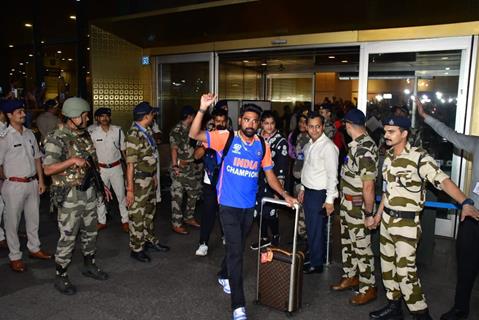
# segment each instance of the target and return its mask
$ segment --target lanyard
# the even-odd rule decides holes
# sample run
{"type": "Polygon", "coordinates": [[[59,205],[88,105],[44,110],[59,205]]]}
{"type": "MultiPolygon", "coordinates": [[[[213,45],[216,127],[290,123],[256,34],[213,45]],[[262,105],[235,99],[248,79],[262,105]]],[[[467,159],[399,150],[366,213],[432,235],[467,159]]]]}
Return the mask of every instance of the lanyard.
{"type": "Polygon", "coordinates": [[[149,144],[152,148],[155,152],[157,148],[157,147],[156,143],[152,136],[147,132],[147,130],[136,123],[135,124],[135,125],[140,132],[145,136],[149,144]]]}

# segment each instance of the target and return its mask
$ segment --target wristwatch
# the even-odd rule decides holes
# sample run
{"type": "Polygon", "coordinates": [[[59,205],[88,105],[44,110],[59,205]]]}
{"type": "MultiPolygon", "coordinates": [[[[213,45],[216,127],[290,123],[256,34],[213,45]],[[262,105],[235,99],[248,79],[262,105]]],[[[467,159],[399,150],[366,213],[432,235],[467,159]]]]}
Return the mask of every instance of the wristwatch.
{"type": "Polygon", "coordinates": [[[461,204],[461,206],[468,205],[470,205],[474,206],[474,204],[475,204],[473,200],[469,198],[465,199],[461,204]]]}
{"type": "Polygon", "coordinates": [[[366,217],[374,217],[375,215],[375,213],[373,212],[364,211],[365,218],[366,217]]]}

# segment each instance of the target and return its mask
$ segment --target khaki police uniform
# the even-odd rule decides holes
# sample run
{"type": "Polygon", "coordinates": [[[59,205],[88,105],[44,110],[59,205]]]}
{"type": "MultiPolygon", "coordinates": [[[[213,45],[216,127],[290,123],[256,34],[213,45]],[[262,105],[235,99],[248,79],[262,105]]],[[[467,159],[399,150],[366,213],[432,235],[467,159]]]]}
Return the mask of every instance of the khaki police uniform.
{"type": "MultiPolygon", "coordinates": [[[[110,125],[109,129],[106,133],[101,126],[95,126],[90,129],[90,135],[96,150],[100,172],[103,182],[108,188],[112,187],[118,200],[119,209],[122,223],[128,223],[128,211],[126,207],[125,188],[125,183],[123,169],[121,163],[122,156],[121,151],[126,151],[125,136],[120,126],[110,125]]],[[[107,210],[103,200],[98,207],[98,222],[102,224],[106,224],[106,214],[107,210]]]]}
{"type": "Polygon", "coordinates": [[[10,251],[9,256],[11,261],[18,260],[22,258],[18,236],[18,226],[21,218],[22,210],[24,213],[27,236],[28,239],[27,246],[30,252],[38,252],[40,249],[40,243],[38,235],[39,221],[39,186],[36,174],[35,159],[39,159],[41,156],[36,139],[31,130],[24,127],[22,134],[10,126],[6,130],[4,137],[0,138],[0,165],[2,165],[6,179],[2,188],[2,193],[5,203],[5,229],[8,246],[10,251]]]}

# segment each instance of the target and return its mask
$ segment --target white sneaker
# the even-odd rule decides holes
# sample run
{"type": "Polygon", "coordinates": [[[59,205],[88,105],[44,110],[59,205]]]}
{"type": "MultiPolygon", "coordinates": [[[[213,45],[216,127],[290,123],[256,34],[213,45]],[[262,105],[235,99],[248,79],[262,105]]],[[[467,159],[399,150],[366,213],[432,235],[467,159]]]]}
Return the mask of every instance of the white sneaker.
{"type": "Polygon", "coordinates": [[[197,250],[196,251],[196,256],[206,256],[208,252],[208,246],[205,244],[200,244],[197,250]]]}
{"type": "Polygon", "coordinates": [[[239,307],[241,308],[237,308],[233,311],[233,315],[232,319],[235,320],[247,320],[247,317],[246,312],[244,307],[239,307]]]}
{"type": "Polygon", "coordinates": [[[231,294],[231,288],[230,290],[229,280],[227,279],[218,278],[218,283],[223,287],[223,291],[227,294],[231,294]]]}

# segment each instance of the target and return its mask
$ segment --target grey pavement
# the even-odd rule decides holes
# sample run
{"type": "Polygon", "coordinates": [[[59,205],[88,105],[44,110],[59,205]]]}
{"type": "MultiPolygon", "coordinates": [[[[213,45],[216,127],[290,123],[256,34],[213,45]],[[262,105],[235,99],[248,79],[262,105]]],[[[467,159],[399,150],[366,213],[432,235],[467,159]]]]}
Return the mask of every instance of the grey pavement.
{"type": "MultiPolygon", "coordinates": [[[[53,288],[54,262],[29,259],[24,238],[22,246],[28,270],[22,274],[12,272],[8,265],[7,250],[0,250],[0,319],[10,320],[23,319],[49,320],[86,319],[111,320],[130,319],[134,320],[165,319],[231,319],[230,300],[217,283],[216,276],[224,251],[217,225],[210,241],[210,251],[208,257],[198,257],[194,255],[199,237],[199,230],[194,230],[187,236],[176,235],[171,231],[169,222],[170,214],[169,198],[166,194],[157,214],[156,229],[161,241],[172,247],[169,253],[152,253],[152,263],[141,263],[129,257],[128,236],[120,230],[119,213],[113,213],[108,223],[108,228],[98,235],[97,263],[110,274],[110,279],[102,282],[81,275],[82,258],[78,245],[69,271],[71,281],[77,286],[78,292],[75,296],[63,296],[53,288]]],[[[338,226],[336,221],[333,226],[332,261],[323,274],[304,275],[303,308],[294,314],[293,319],[368,319],[368,313],[382,306],[386,302],[383,286],[379,283],[379,298],[367,306],[355,307],[348,304],[348,300],[354,293],[350,291],[337,293],[329,291],[329,285],[340,278],[338,226]]],[[[454,241],[446,239],[436,238],[432,263],[419,266],[419,272],[433,318],[437,319],[453,305],[455,274],[454,241]]],[[[249,319],[289,319],[286,314],[254,303],[256,271],[256,253],[247,248],[245,252],[245,288],[249,319]]],[[[58,236],[55,217],[48,212],[48,198],[42,200],[40,235],[44,250],[54,253],[58,236]]],[[[281,216],[282,243],[287,246],[291,239],[292,217],[285,212],[281,216]]],[[[472,309],[469,319],[479,319],[479,287],[476,283],[471,304],[472,309]]],[[[256,224],[251,231],[247,246],[257,235],[256,224]]]]}

